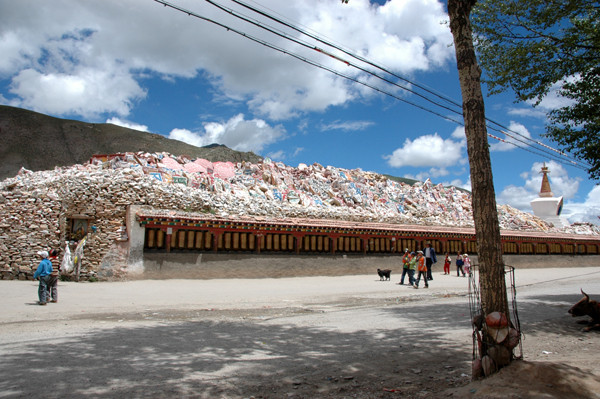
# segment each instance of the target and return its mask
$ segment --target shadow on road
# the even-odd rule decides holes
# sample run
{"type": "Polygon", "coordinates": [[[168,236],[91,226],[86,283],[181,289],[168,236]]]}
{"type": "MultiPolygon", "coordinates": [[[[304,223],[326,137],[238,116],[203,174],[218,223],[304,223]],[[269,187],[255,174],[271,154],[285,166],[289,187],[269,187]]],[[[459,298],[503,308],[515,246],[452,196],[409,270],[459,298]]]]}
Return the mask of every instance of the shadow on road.
{"type": "MultiPolygon", "coordinates": [[[[4,351],[0,372],[4,377],[0,382],[0,392],[7,397],[229,397],[284,397],[290,392],[300,397],[328,396],[358,389],[362,392],[375,391],[376,395],[385,394],[384,388],[399,387],[408,391],[431,390],[434,383],[445,386],[458,380],[464,381],[466,376],[459,376],[468,369],[470,349],[455,343],[441,342],[437,333],[425,328],[361,331],[348,333],[317,328],[286,325],[266,325],[258,321],[197,321],[157,326],[103,330],[73,339],[62,339],[57,342],[24,342],[4,351]]],[[[411,307],[404,311],[420,318],[420,309],[411,307]]],[[[389,312],[386,317],[394,317],[394,312],[389,312]]]]}
{"type": "MultiPolygon", "coordinates": [[[[200,398],[241,397],[338,397],[358,391],[364,397],[387,397],[390,389],[407,397],[424,396],[466,383],[470,377],[471,345],[469,308],[465,302],[443,303],[417,303],[374,309],[385,317],[394,317],[408,320],[406,328],[346,332],[314,327],[301,327],[288,324],[272,325],[256,320],[222,321],[208,320],[190,321],[131,328],[100,329],[86,335],[43,342],[6,343],[2,345],[3,358],[0,367],[0,397],[88,397],[100,398],[125,397],[196,397],[200,398]],[[455,330],[468,331],[453,342],[444,335],[455,330]]],[[[548,296],[530,297],[519,304],[519,313],[525,333],[533,335],[539,330],[551,328],[565,334],[579,334],[579,329],[563,307],[580,298],[576,296],[548,296]],[[540,302],[547,305],[540,312],[540,302]]]]}

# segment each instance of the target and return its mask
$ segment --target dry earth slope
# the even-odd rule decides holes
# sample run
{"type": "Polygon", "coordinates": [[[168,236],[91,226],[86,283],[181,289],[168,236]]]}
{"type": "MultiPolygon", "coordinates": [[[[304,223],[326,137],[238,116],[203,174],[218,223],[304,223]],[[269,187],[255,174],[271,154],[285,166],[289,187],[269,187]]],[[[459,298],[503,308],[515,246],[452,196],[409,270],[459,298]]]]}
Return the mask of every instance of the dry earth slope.
{"type": "Polygon", "coordinates": [[[0,160],[0,180],[15,176],[21,167],[34,171],[43,170],[51,170],[55,167],[86,163],[92,155],[125,152],[167,152],[177,156],[186,155],[192,158],[203,158],[212,162],[219,161],[239,162],[244,161],[257,162],[263,158],[251,152],[239,152],[222,145],[211,145],[204,147],[196,147],[180,141],[169,139],[161,135],[134,130],[110,124],[99,124],[56,118],[24,109],[0,105],[0,160]]]}

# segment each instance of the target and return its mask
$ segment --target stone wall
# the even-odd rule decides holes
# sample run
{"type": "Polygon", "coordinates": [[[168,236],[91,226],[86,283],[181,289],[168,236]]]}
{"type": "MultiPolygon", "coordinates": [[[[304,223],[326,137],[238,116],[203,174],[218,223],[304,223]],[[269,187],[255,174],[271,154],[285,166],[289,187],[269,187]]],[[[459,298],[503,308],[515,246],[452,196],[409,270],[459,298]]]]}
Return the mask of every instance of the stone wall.
{"type": "Polygon", "coordinates": [[[123,240],[128,206],[133,203],[146,204],[167,208],[201,210],[205,203],[199,199],[193,204],[189,195],[182,195],[180,191],[188,188],[181,186],[162,191],[163,185],[155,184],[155,179],[146,175],[141,170],[129,169],[110,170],[88,166],[84,168],[68,168],[58,171],[20,173],[16,178],[5,180],[0,187],[0,270],[3,279],[31,279],[39,263],[38,251],[60,248],[61,260],[68,240],[68,218],[89,218],[89,223],[95,227],[96,232],[88,234],[81,266],[81,279],[98,278],[118,278],[128,274],[128,245],[123,240]]]}
{"type": "MultiPolygon", "coordinates": [[[[303,218],[472,227],[469,195],[452,187],[435,186],[429,181],[412,186],[391,181],[375,173],[314,165],[295,168],[279,163],[211,163],[205,160],[177,160],[166,154],[142,154],[138,153],[97,163],[60,168],[51,171],[33,172],[22,169],[17,176],[0,182],[0,277],[7,279],[31,279],[39,261],[37,251],[59,248],[62,255],[70,239],[69,221],[73,219],[87,219],[94,233],[88,233],[81,263],[80,278],[120,278],[144,271],[143,230],[132,231],[136,224],[128,210],[129,205],[197,213],[210,213],[231,217],[246,216],[303,218]]],[[[549,227],[533,216],[505,206],[499,206],[499,220],[502,227],[531,232],[549,227]]],[[[595,226],[571,226],[566,233],[599,236],[599,230],[595,226]]],[[[310,269],[309,263],[301,261],[303,265],[310,269]]]]}

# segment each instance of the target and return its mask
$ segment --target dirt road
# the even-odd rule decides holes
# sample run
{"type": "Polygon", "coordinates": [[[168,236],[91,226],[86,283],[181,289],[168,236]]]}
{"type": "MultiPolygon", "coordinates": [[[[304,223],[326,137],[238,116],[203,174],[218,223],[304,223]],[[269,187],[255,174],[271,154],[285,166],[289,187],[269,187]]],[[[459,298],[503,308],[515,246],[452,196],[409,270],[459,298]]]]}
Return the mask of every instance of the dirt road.
{"type": "Polygon", "coordinates": [[[597,355],[600,351],[600,333],[581,333],[581,327],[565,311],[580,298],[581,287],[594,299],[600,299],[600,267],[560,269],[525,269],[516,271],[518,310],[525,337],[523,344],[524,361],[483,382],[469,384],[472,346],[466,278],[436,274],[430,288],[417,290],[395,284],[400,277],[392,275],[392,281],[380,281],[376,275],[266,279],[194,280],[150,280],[96,283],[59,283],[59,303],[36,306],[37,281],[0,281],[4,299],[0,315],[0,397],[80,397],[299,398],[383,398],[492,397],[539,397],[600,397],[600,379],[597,368],[597,355]],[[554,373],[571,377],[565,387],[554,373]],[[537,373],[547,365],[548,382],[537,373]]]}

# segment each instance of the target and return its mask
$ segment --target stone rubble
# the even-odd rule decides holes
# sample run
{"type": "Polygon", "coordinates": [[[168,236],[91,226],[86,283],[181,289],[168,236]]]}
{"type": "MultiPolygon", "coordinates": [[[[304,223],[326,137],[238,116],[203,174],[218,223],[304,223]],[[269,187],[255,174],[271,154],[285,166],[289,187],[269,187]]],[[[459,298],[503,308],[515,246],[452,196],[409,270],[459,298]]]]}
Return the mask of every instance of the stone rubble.
{"type": "MultiPolygon", "coordinates": [[[[126,250],[122,241],[127,208],[130,204],[195,213],[211,213],[218,216],[233,217],[306,218],[385,223],[473,227],[470,194],[457,188],[431,184],[429,180],[411,185],[394,181],[378,174],[357,169],[351,170],[316,164],[293,167],[266,159],[260,164],[249,163],[211,162],[203,159],[193,160],[164,153],[124,153],[110,160],[92,159],[89,164],[57,168],[51,171],[33,172],[23,169],[14,177],[0,181],[0,272],[3,278],[30,279],[39,262],[37,251],[52,248],[64,249],[67,218],[79,215],[93,220],[96,231],[88,236],[81,273],[83,280],[98,276],[121,277],[127,274],[126,250]]],[[[506,205],[499,205],[498,211],[501,228],[505,230],[536,231],[599,235],[600,231],[596,226],[582,224],[559,229],[534,216],[506,205]]]]}

